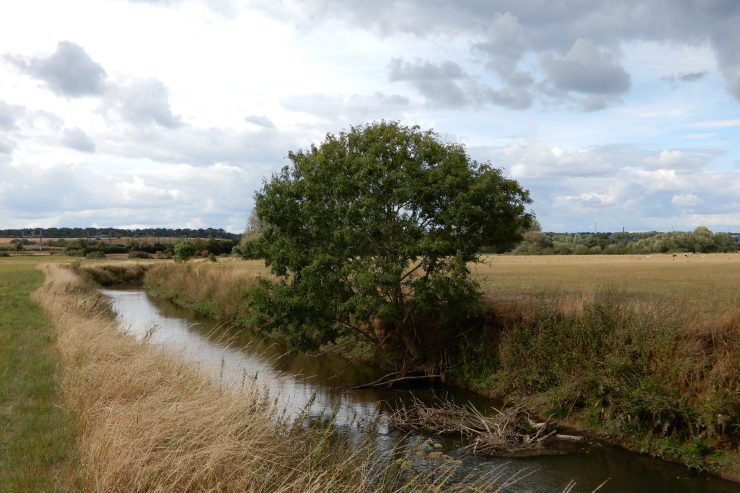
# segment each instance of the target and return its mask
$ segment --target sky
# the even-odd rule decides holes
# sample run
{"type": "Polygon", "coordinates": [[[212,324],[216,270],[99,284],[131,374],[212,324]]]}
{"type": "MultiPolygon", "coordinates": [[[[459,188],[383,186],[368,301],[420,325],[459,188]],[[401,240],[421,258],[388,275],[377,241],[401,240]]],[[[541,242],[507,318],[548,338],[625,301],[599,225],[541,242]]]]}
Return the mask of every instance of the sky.
{"type": "Polygon", "coordinates": [[[740,9],[737,0],[556,0],[377,0],[371,1],[293,0],[26,0],[0,3],[0,228],[41,227],[215,227],[241,233],[253,206],[254,194],[272,174],[289,164],[288,152],[320,143],[325,136],[369,121],[390,120],[434,130],[446,141],[464,144],[471,158],[497,166],[531,192],[532,209],[545,231],[650,231],[689,230],[704,224],[714,231],[740,231],[740,9]]]}

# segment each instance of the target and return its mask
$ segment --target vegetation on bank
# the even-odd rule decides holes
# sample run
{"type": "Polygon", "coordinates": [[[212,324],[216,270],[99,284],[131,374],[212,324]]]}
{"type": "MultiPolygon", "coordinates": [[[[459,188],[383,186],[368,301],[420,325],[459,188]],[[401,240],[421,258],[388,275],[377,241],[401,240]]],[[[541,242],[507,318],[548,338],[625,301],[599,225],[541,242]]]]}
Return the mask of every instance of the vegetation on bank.
{"type": "MultiPolygon", "coordinates": [[[[740,436],[737,424],[740,417],[740,312],[730,310],[709,315],[682,304],[679,297],[661,300],[645,297],[624,296],[621,292],[597,289],[596,294],[584,291],[577,297],[562,297],[556,292],[537,298],[488,300],[486,321],[447,345],[447,381],[499,399],[524,403],[539,415],[588,430],[633,449],[738,479],[740,473],[737,452],[740,436]]],[[[181,265],[161,264],[150,267],[145,276],[145,286],[152,293],[240,328],[250,328],[247,299],[257,276],[265,272],[257,261],[219,264],[198,263],[181,265]]],[[[345,347],[344,352],[350,356],[353,349],[367,357],[367,345],[345,347]]],[[[353,341],[341,340],[345,346],[353,341]]]]}
{"type": "MultiPolygon", "coordinates": [[[[327,491],[388,492],[445,491],[498,491],[507,479],[497,475],[480,475],[449,482],[456,469],[454,464],[416,471],[403,468],[396,456],[380,456],[369,446],[350,447],[339,429],[306,421],[286,422],[272,395],[250,383],[228,391],[183,360],[173,357],[159,348],[121,333],[101,296],[70,269],[52,264],[46,266],[46,282],[36,298],[55,323],[61,357],[59,375],[66,405],[78,414],[79,476],[83,491],[172,491],[323,492],[327,491]]],[[[189,263],[176,268],[191,269],[189,263]]]]}
{"type": "Polygon", "coordinates": [[[33,263],[5,259],[0,262],[0,492],[61,492],[74,490],[75,446],[73,432],[73,416],[61,407],[61,391],[56,372],[59,363],[55,331],[43,313],[30,299],[30,293],[41,285],[43,276],[33,263]]]}
{"type": "Polygon", "coordinates": [[[736,451],[739,443],[740,363],[740,310],[731,311],[713,319],[698,317],[676,303],[638,303],[625,299],[619,292],[605,291],[583,301],[580,306],[558,304],[555,300],[516,307],[492,307],[492,322],[466,337],[448,372],[450,381],[509,402],[524,403],[541,416],[556,418],[616,439],[631,448],[656,456],[682,462],[694,468],[722,472],[729,461],[737,461],[736,451]]]}

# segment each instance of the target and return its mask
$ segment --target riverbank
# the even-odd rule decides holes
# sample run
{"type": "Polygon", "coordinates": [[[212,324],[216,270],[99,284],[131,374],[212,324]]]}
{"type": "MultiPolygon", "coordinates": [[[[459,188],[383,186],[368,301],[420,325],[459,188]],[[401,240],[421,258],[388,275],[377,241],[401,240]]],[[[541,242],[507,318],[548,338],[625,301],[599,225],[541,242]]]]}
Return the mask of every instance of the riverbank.
{"type": "MultiPolygon", "coordinates": [[[[740,479],[738,452],[738,348],[740,344],[740,315],[730,310],[715,316],[699,314],[675,300],[645,300],[608,290],[577,297],[541,299],[491,305],[490,323],[457,346],[447,374],[449,382],[494,398],[523,402],[536,413],[635,451],[677,462],[736,481],[740,479]]],[[[143,282],[150,293],[237,327],[247,327],[245,300],[254,278],[262,272],[257,266],[197,263],[184,265],[160,264],[148,271],[143,282]]],[[[367,358],[367,348],[359,347],[355,352],[367,358]]]]}
{"type": "Polygon", "coordinates": [[[314,492],[335,491],[437,491],[443,484],[446,491],[498,491],[496,480],[505,483],[505,478],[481,477],[445,484],[455,468],[443,472],[436,468],[431,475],[403,470],[389,456],[381,460],[365,446],[349,447],[332,426],[316,426],[307,421],[295,423],[285,419],[274,398],[263,389],[249,383],[227,390],[192,365],[147,342],[121,332],[105,298],[71,270],[55,264],[44,265],[45,282],[34,298],[54,322],[60,359],[58,374],[63,392],[63,405],[78,415],[75,432],[79,453],[78,480],[82,491],[240,491],[314,492]]]}
{"type": "Polygon", "coordinates": [[[42,284],[43,276],[36,268],[35,260],[22,258],[10,259],[0,259],[0,492],[32,491],[36,492],[53,491],[63,492],[76,490],[74,475],[76,453],[73,432],[74,414],[62,408],[62,391],[55,375],[59,365],[56,336],[52,325],[39,308],[30,301],[30,294],[42,284]]]}

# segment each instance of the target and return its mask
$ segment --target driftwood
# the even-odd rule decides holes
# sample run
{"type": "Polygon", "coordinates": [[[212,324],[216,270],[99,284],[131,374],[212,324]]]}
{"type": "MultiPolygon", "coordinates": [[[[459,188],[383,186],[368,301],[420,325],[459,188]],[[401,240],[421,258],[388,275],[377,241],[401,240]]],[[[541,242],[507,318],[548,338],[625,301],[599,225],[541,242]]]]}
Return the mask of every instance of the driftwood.
{"type": "Polygon", "coordinates": [[[410,404],[400,406],[390,417],[390,424],[400,430],[438,434],[458,434],[470,441],[466,448],[473,452],[499,456],[520,456],[537,455],[546,453],[544,441],[555,436],[557,431],[553,424],[548,421],[538,423],[531,420],[529,415],[522,406],[514,406],[503,409],[495,409],[493,414],[485,415],[470,403],[460,405],[447,401],[440,401],[437,405],[429,406],[416,399],[410,404]]]}
{"type": "Polygon", "coordinates": [[[352,387],[352,390],[372,388],[385,388],[387,389],[401,382],[417,381],[422,380],[435,380],[441,378],[441,375],[405,375],[401,372],[392,372],[372,382],[352,387]]]}

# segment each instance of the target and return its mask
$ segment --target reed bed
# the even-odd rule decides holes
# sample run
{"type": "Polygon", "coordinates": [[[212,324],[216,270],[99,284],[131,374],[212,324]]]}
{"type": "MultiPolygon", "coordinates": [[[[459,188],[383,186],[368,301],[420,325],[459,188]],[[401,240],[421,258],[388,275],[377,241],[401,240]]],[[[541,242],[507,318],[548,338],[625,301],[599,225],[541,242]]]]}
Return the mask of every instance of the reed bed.
{"type": "Polygon", "coordinates": [[[144,283],[148,291],[157,296],[193,310],[200,315],[238,325],[243,325],[246,318],[246,300],[250,289],[259,275],[267,275],[264,265],[260,262],[221,261],[217,263],[191,262],[184,264],[164,263],[156,264],[149,269],[144,277],[144,283]]]}

